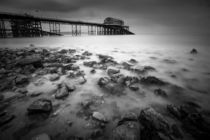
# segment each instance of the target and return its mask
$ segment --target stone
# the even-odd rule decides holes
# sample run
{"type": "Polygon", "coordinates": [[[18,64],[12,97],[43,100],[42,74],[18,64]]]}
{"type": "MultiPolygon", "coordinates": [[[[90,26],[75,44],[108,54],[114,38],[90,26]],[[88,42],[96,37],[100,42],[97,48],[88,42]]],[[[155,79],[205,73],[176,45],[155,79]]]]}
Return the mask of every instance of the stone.
{"type": "Polygon", "coordinates": [[[23,75],[18,75],[15,79],[16,86],[17,85],[21,85],[30,83],[29,82],[29,80],[27,76],[23,75]]]}
{"type": "Polygon", "coordinates": [[[59,53],[64,54],[65,54],[69,51],[65,49],[63,49],[59,51],[59,53]]]}
{"type": "Polygon", "coordinates": [[[91,56],[93,54],[87,51],[86,50],[83,54],[82,52],[82,55],[87,56],[91,56]]]}
{"type": "Polygon", "coordinates": [[[108,69],[107,72],[108,75],[111,76],[120,72],[120,70],[116,69],[108,69]]]}
{"type": "Polygon", "coordinates": [[[141,124],[147,129],[151,130],[155,130],[156,131],[161,132],[166,135],[169,135],[170,131],[170,126],[169,124],[163,116],[159,113],[154,110],[155,109],[149,108],[145,108],[147,109],[143,109],[140,113],[139,119],[141,124]]]}
{"type": "Polygon", "coordinates": [[[125,68],[124,69],[130,70],[133,65],[134,64],[131,64],[127,62],[123,62],[121,65],[125,68]]]}
{"type": "Polygon", "coordinates": [[[134,64],[137,63],[137,60],[133,59],[130,59],[129,62],[134,64]]]}
{"type": "Polygon", "coordinates": [[[101,113],[99,112],[94,111],[96,112],[93,112],[92,117],[97,120],[103,122],[108,122],[107,118],[101,113]]]}
{"type": "Polygon", "coordinates": [[[110,82],[110,78],[106,77],[101,77],[98,81],[98,85],[101,86],[103,86],[109,83],[110,82]]]}
{"type": "Polygon", "coordinates": [[[132,84],[128,87],[132,90],[135,91],[139,90],[139,86],[136,84],[132,84]]]}
{"type": "Polygon", "coordinates": [[[149,77],[144,77],[139,81],[142,83],[148,85],[161,85],[159,86],[163,85],[167,85],[165,84],[167,83],[153,76],[147,76],[149,77]]]}
{"type": "Polygon", "coordinates": [[[35,91],[29,94],[31,97],[36,97],[44,93],[40,91],[35,91]]]}
{"type": "Polygon", "coordinates": [[[123,79],[123,81],[124,79],[123,84],[128,87],[133,84],[138,84],[140,80],[138,77],[132,76],[127,76],[123,79]]]}
{"type": "Polygon", "coordinates": [[[155,89],[154,92],[154,94],[158,96],[167,97],[167,93],[163,90],[159,88],[160,89],[155,89]]]}
{"type": "Polygon", "coordinates": [[[199,52],[194,48],[193,48],[190,53],[193,54],[197,54],[199,52]]]}
{"type": "Polygon", "coordinates": [[[104,89],[104,90],[113,95],[115,95],[120,96],[125,94],[125,89],[123,85],[121,84],[110,82],[109,83],[101,87],[104,89]]]}
{"type": "Polygon", "coordinates": [[[51,81],[55,81],[59,79],[60,78],[59,74],[51,74],[49,77],[50,82],[51,81]]]}
{"type": "Polygon", "coordinates": [[[94,70],[93,68],[90,72],[90,73],[95,74],[96,72],[95,68],[94,70]]]}
{"type": "Polygon", "coordinates": [[[69,49],[69,51],[68,49],[69,53],[76,53],[76,50],[74,49],[69,49]]]}
{"type": "Polygon", "coordinates": [[[140,124],[136,121],[127,121],[123,123],[124,124],[119,125],[115,128],[111,134],[110,140],[140,140],[140,124]]]}
{"type": "Polygon", "coordinates": [[[19,88],[15,90],[15,92],[19,92],[20,93],[25,94],[29,91],[25,88],[19,88]]]}
{"type": "Polygon", "coordinates": [[[36,68],[43,67],[43,62],[42,64],[41,57],[39,56],[28,56],[25,58],[23,58],[19,60],[17,60],[16,65],[19,66],[32,65],[36,68]]]}
{"type": "Polygon", "coordinates": [[[61,87],[60,86],[55,95],[56,100],[57,99],[61,99],[66,98],[69,94],[69,92],[67,86],[64,84],[62,84],[61,87]]]}
{"type": "Polygon", "coordinates": [[[51,140],[50,136],[48,134],[44,133],[40,134],[39,134],[33,137],[31,140],[51,140]]]}
{"type": "Polygon", "coordinates": [[[69,92],[74,92],[72,91],[76,90],[76,86],[73,84],[69,82],[65,82],[65,84],[69,92]]]}
{"type": "Polygon", "coordinates": [[[91,61],[85,62],[87,61],[83,62],[83,65],[90,67],[92,67],[96,64],[98,63],[95,61],[91,61]]]}
{"type": "Polygon", "coordinates": [[[45,112],[47,113],[52,111],[52,103],[49,99],[41,98],[42,99],[35,100],[27,109],[29,113],[40,113],[45,112]]]}

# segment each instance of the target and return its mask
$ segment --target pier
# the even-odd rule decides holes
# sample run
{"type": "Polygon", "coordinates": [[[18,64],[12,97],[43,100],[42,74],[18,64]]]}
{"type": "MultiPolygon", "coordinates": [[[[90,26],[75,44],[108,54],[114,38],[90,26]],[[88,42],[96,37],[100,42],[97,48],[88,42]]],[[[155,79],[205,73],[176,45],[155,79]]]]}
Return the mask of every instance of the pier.
{"type": "Polygon", "coordinates": [[[72,36],[79,36],[83,34],[94,35],[130,35],[135,34],[130,31],[129,30],[129,26],[125,26],[124,21],[120,21],[124,23],[122,24],[108,24],[104,22],[105,23],[97,23],[81,21],[76,21],[59,19],[53,18],[37,17],[26,14],[22,14],[0,13],[0,38],[17,37],[34,37],[49,36],[56,35],[54,36],[59,36],[63,35],[61,31],[61,26],[63,25],[67,25],[69,26],[69,30],[72,36]],[[42,26],[46,25],[48,26],[48,30],[47,30],[42,26]]]}

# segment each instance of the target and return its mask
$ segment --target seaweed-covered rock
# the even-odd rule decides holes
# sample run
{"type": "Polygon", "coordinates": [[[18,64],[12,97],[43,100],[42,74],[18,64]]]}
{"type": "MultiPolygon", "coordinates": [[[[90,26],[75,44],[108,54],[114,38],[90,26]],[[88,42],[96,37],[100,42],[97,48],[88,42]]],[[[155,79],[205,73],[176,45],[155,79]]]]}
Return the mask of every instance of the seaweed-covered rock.
{"type": "Polygon", "coordinates": [[[50,100],[49,99],[41,98],[42,99],[35,100],[27,109],[29,113],[33,113],[46,112],[51,112],[52,110],[52,104],[50,100]]]}

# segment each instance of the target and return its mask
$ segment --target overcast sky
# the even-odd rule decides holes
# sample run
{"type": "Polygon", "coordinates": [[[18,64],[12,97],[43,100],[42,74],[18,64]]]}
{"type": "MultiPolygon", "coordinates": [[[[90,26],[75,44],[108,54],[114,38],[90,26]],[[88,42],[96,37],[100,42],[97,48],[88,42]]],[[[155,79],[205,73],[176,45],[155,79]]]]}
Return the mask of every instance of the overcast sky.
{"type": "Polygon", "coordinates": [[[35,15],[46,17],[57,17],[65,19],[70,19],[94,22],[103,22],[103,19],[109,16],[124,19],[125,23],[131,26],[130,30],[138,34],[145,33],[175,33],[182,34],[205,35],[210,35],[210,0],[0,0],[0,11],[7,12],[23,13],[26,12],[35,15]]]}

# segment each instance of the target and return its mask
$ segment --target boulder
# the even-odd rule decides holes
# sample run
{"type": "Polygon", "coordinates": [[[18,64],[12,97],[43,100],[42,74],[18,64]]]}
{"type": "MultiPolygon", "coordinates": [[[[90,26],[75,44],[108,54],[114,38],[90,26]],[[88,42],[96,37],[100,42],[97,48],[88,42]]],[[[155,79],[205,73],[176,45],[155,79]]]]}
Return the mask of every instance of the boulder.
{"type": "Polygon", "coordinates": [[[145,108],[147,109],[143,109],[140,113],[139,119],[141,124],[147,129],[156,131],[161,132],[167,136],[170,134],[170,126],[169,124],[163,116],[159,113],[154,110],[155,109],[149,108],[145,108]]]}
{"type": "Polygon", "coordinates": [[[27,76],[23,75],[18,75],[15,79],[16,86],[17,85],[21,85],[30,83],[29,82],[29,80],[27,76]]]}
{"type": "Polygon", "coordinates": [[[101,113],[99,112],[94,111],[96,112],[93,112],[92,117],[97,120],[103,122],[108,122],[107,118],[101,113]]]}
{"type": "Polygon", "coordinates": [[[52,111],[52,104],[50,100],[44,98],[40,98],[42,99],[35,100],[27,109],[29,113],[40,113],[38,112],[42,113],[40,112],[46,112],[47,113],[52,111]]]}
{"type": "Polygon", "coordinates": [[[98,63],[95,61],[87,61],[89,62],[86,61],[82,63],[84,64],[83,65],[90,67],[92,67],[96,64],[98,63]]]}
{"type": "Polygon", "coordinates": [[[19,66],[32,65],[36,68],[43,67],[42,60],[41,61],[41,56],[28,56],[25,58],[23,58],[16,61],[16,65],[19,66]]]}
{"type": "Polygon", "coordinates": [[[69,92],[67,86],[64,84],[62,84],[61,87],[60,86],[55,95],[56,100],[57,99],[62,99],[68,96],[69,94],[69,92]]]}
{"type": "Polygon", "coordinates": [[[132,90],[135,91],[139,90],[139,88],[138,84],[132,84],[128,87],[132,90]]]}
{"type": "Polygon", "coordinates": [[[140,140],[140,123],[139,125],[138,121],[125,121],[125,122],[120,125],[119,125],[115,128],[114,129],[111,135],[110,140],[140,140]]]}
{"type": "Polygon", "coordinates": [[[98,81],[98,85],[101,86],[103,86],[109,83],[110,82],[110,78],[108,77],[101,77],[98,81]]]}
{"type": "Polygon", "coordinates": [[[120,70],[118,69],[108,69],[107,73],[110,77],[111,76],[120,72],[120,70]]]}
{"type": "Polygon", "coordinates": [[[197,54],[199,52],[194,48],[193,48],[190,53],[193,54],[197,54]]]}
{"type": "Polygon", "coordinates": [[[82,53],[82,55],[87,56],[91,56],[93,54],[87,51],[86,51],[82,53]]]}
{"type": "Polygon", "coordinates": [[[55,81],[59,79],[60,78],[59,74],[58,74],[54,73],[56,74],[51,74],[49,77],[50,82],[51,81],[55,81]]]}

